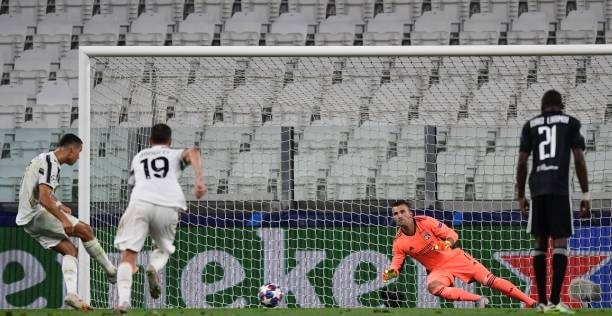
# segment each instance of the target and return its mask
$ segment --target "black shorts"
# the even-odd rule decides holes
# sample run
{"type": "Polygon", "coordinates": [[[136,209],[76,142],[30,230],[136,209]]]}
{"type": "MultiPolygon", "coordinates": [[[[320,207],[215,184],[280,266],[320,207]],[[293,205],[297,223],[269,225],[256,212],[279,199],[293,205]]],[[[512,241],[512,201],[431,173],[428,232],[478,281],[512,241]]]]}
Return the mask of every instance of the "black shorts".
{"type": "Polygon", "coordinates": [[[571,202],[568,195],[542,195],[532,198],[531,209],[529,215],[528,232],[536,236],[558,238],[565,238],[570,237],[573,233],[573,217],[571,211],[571,202]]]}

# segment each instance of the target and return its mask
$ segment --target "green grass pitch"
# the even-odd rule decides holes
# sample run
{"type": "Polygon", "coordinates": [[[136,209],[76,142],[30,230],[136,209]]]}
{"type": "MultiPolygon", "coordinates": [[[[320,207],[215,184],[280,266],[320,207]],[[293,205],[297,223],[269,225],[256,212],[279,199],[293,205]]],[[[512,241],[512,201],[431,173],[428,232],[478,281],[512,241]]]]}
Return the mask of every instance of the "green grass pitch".
{"type": "MultiPolygon", "coordinates": [[[[134,309],[125,315],[146,316],[268,316],[397,316],[442,316],[446,315],[453,316],[502,316],[538,315],[535,310],[521,309],[499,309],[495,308],[479,309],[424,309],[408,308],[386,309],[363,308],[357,309],[335,308],[305,309],[288,309],[284,308],[272,309],[257,308],[241,309],[229,309],[134,309]]],[[[25,309],[23,310],[10,310],[0,311],[0,316],[58,316],[81,315],[94,316],[113,315],[112,311],[103,309],[88,312],[84,312],[61,309],[25,309]]],[[[576,316],[599,316],[612,315],[612,309],[583,309],[577,311],[576,316]]]]}

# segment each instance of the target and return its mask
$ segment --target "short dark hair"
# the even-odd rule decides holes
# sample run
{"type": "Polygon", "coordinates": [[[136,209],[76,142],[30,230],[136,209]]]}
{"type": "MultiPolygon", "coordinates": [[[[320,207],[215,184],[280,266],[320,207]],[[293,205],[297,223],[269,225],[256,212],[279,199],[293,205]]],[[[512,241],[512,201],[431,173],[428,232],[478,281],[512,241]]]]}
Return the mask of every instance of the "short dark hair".
{"type": "Polygon", "coordinates": [[[66,133],[68,134],[63,135],[59,141],[58,146],[59,147],[65,147],[75,145],[82,145],[83,143],[81,139],[77,136],[76,135],[71,133],[66,133]]]}
{"type": "Polygon", "coordinates": [[[552,89],[545,92],[541,100],[541,110],[543,110],[549,107],[558,106],[563,110],[564,106],[562,99],[562,95],[557,91],[553,89],[552,89]]]}
{"type": "Polygon", "coordinates": [[[156,144],[164,144],[170,142],[172,134],[171,128],[168,125],[161,123],[154,125],[151,130],[151,134],[150,139],[151,143],[156,144]]]}
{"type": "Polygon", "coordinates": [[[405,200],[396,200],[392,205],[392,207],[398,207],[396,206],[406,205],[411,211],[412,209],[412,205],[409,201],[405,200]]]}

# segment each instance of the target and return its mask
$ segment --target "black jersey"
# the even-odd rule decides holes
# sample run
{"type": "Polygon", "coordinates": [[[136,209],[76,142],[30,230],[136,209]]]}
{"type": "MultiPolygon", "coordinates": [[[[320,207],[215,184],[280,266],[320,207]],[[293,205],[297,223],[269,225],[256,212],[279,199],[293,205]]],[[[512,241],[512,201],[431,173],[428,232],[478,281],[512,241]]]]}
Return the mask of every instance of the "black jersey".
{"type": "Polygon", "coordinates": [[[520,152],[532,154],[532,168],[529,178],[531,197],[550,194],[559,195],[569,195],[569,177],[571,148],[578,148],[585,149],[585,141],[580,132],[581,123],[577,119],[561,112],[546,112],[527,121],[522,130],[520,142],[520,152]]]}

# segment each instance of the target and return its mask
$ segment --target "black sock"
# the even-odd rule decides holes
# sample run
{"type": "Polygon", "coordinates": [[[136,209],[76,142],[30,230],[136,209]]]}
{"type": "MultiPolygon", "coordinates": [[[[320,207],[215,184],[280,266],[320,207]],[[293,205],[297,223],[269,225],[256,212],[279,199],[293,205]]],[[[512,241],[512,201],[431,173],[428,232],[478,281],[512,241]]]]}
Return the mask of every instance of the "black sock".
{"type": "Polygon", "coordinates": [[[560,296],[561,288],[565,275],[567,264],[567,248],[555,248],[553,251],[553,260],[552,264],[553,272],[552,285],[551,289],[550,302],[553,304],[559,304],[560,300],[560,296]]]}
{"type": "Polygon", "coordinates": [[[534,254],[533,259],[533,265],[536,278],[536,282],[538,294],[538,302],[547,305],[546,282],[547,277],[546,268],[546,256],[545,251],[537,249],[532,253],[534,254]]]}

